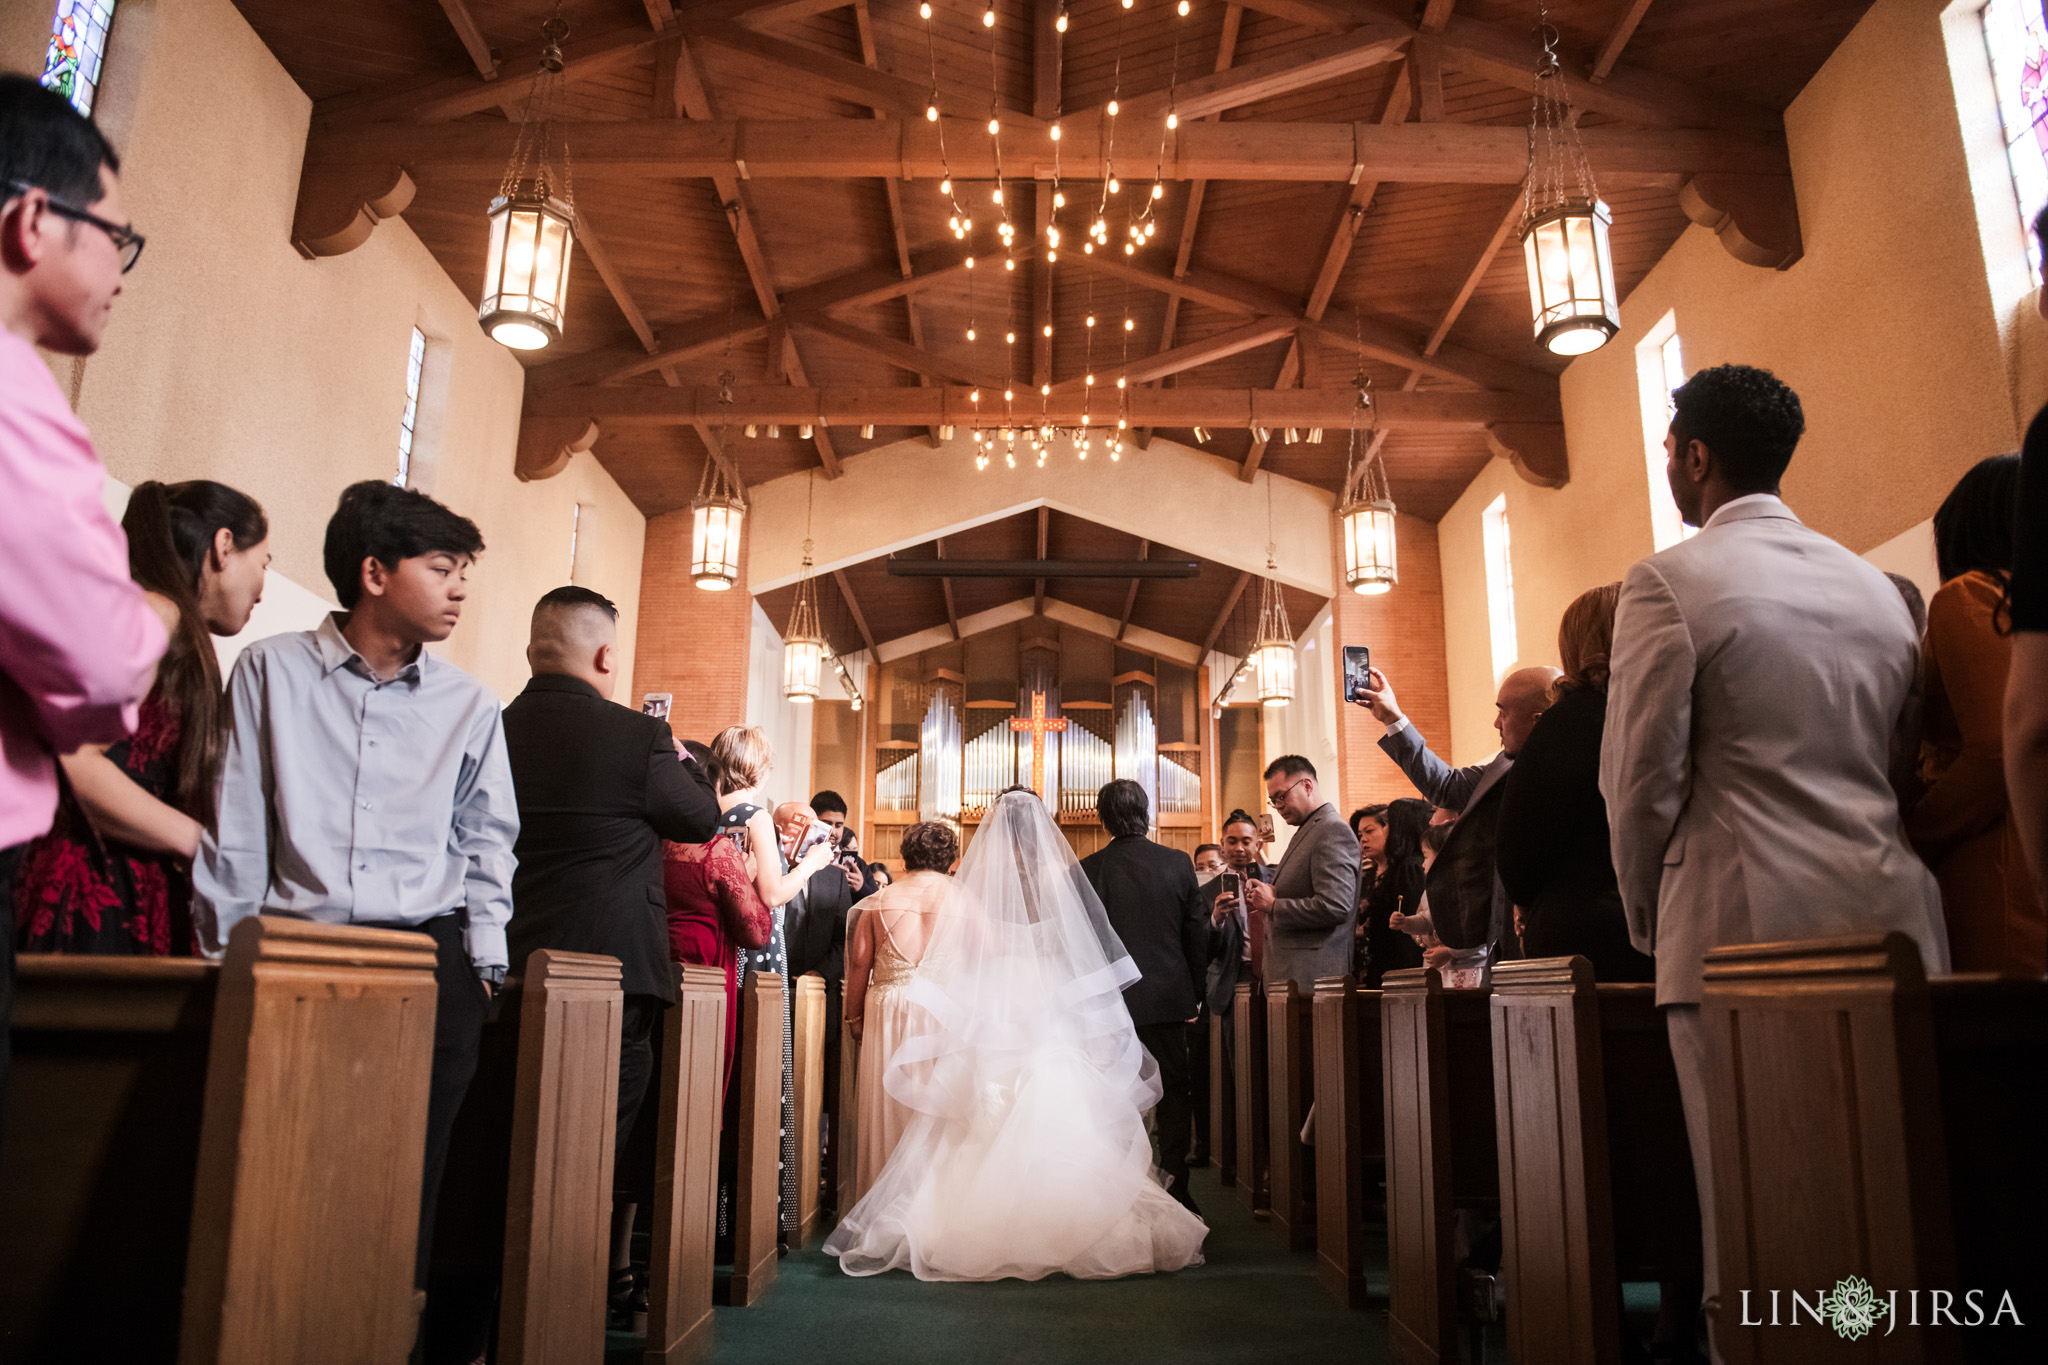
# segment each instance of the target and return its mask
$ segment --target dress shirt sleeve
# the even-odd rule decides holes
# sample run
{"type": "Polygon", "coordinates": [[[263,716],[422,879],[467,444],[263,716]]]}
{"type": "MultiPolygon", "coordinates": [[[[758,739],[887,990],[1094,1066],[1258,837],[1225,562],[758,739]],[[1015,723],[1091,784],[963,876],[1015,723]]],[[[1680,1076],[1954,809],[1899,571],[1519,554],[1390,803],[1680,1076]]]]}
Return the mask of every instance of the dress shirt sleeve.
{"type": "Polygon", "coordinates": [[[1599,782],[1609,816],[1611,852],[1633,944],[1641,952],[1652,953],[1664,861],[1688,792],[1693,698],[1697,661],[1690,632],[1673,592],[1657,567],[1648,559],[1635,565],[1626,576],[1617,609],[1599,782]]]}
{"type": "Polygon", "coordinates": [[[1311,893],[1303,897],[1275,898],[1267,915],[1271,922],[1292,930],[1325,930],[1349,922],[1357,913],[1357,888],[1360,866],[1356,842],[1344,831],[1340,820],[1328,831],[1320,831],[1313,847],[1302,850],[1309,861],[1311,893]]]}
{"type": "Polygon", "coordinates": [[[465,890],[468,950],[474,967],[510,967],[505,930],[513,912],[511,890],[516,861],[513,851],[519,831],[518,806],[508,758],[501,711],[496,705],[484,705],[472,723],[463,772],[456,794],[452,838],[454,849],[466,859],[465,890]]]}
{"type": "Polygon", "coordinates": [[[261,911],[271,881],[270,822],[273,788],[266,713],[266,656],[261,649],[248,649],[238,659],[229,686],[230,725],[211,825],[203,832],[193,867],[193,911],[199,948],[204,956],[219,956],[235,924],[261,911]]]}
{"type": "Polygon", "coordinates": [[[58,753],[68,753],[87,743],[113,743],[134,730],[139,703],[150,687],[151,669],[166,647],[166,630],[129,576],[126,539],[101,502],[104,472],[79,433],[42,411],[38,393],[15,400],[0,405],[0,507],[6,508],[7,532],[0,539],[0,667],[27,697],[43,739],[58,753]]]}
{"type": "Polygon", "coordinates": [[[677,755],[671,730],[666,721],[658,721],[648,757],[646,796],[648,822],[663,838],[675,843],[704,844],[716,836],[719,808],[700,764],[682,761],[677,755]]]}

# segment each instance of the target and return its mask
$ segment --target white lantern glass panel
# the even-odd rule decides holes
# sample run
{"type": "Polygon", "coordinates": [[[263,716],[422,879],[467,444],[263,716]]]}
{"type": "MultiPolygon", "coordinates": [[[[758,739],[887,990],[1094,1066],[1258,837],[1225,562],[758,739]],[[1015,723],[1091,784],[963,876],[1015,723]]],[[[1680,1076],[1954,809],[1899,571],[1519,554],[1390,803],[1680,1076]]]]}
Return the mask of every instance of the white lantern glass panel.
{"type": "Polygon", "coordinates": [[[693,504],[692,539],[693,543],[692,576],[697,587],[712,591],[726,590],[736,585],[738,552],[744,509],[736,499],[715,497],[693,504]]]}
{"type": "Polygon", "coordinates": [[[1528,225],[1523,237],[1536,339],[1555,355],[1580,355],[1599,348],[1619,330],[1618,298],[1614,283],[1609,230],[1612,218],[1603,202],[1567,204],[1548,210],[1528,225]]]}
{"type": "Polygon", "coordinates": [[[1283,643],[1270,643],[1259,646],[1255,651],[1255,667],[1258,689],[1258,698],[1262,705],[1270,707],[1284,706],[1290,703],[1294,694],[1294,652],[1291,645],[1283,643]]]}
{"type": "Polygon", "coordinates": [[[479,310],[480,322],[492,338],[513,349],[538,350],[560,339],[570,256],[573,248],[572,211],[562,201],[529,197],[500,198],[492,204],[490,247],[483,300],[479,310]]]}
{"type": "Polygon", "coordinates": [[[810,703],[819,697],[823,656],[823,643],[817,639],[793,638],[785,643],[785,667],[784,696],[794,703],[810,703]]]}
{"type": "Polygon", "coordinates": [[[1392,502],[1355,503],[1342,512],[1341,538],[1344,552],[1346,582],[1358,594],[1375,595],[1387,592],[1398,580],[1394,510],[1392,502]]]}

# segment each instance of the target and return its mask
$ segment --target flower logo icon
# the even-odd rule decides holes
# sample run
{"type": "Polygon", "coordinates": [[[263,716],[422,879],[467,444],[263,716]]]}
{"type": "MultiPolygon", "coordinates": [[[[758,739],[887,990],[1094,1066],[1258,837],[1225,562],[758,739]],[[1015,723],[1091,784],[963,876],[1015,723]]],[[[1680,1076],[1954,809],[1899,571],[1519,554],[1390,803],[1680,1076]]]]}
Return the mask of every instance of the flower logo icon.
{"type": "Polygon", "coordinates": [[[1858,1341],[1875,1327],[1883,1307],[1876,1293],[1867,1281],[1858,1276],[1850,1276],[1839,1280],[1832,1292],[1822,1298],[1820,1307],[1830,1325],[1841,1338],[1858,1341]]]}

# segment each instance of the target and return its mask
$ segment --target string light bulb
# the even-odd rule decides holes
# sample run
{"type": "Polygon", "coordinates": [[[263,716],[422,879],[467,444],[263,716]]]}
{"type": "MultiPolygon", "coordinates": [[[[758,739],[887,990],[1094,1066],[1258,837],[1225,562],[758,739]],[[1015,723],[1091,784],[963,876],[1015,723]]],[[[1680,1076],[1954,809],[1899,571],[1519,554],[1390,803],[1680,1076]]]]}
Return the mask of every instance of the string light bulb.
{"type": "Polygon", "coordinates": [[[1096,324],[1096,318],[1093,314],[1086,316],[1086,326],[1093,328],[1096,324]]]}
{"type": "Polygon", "coordinates": [[[1049,132],[1050,140],[1057,142],[1061,139],[1061,126],[1056,122],[1051,125],[1049,132]]]}
{"type": "Polygon", "coordinates": [[[1127,317],[1124,322],[1124,330],[1129,331],[1134,330],[1134,320],[1127,317]]]}
{"type": "Polygon", "coordinates": [[[1053,335],[1053,326],[1049,323],[1044,325],[1043,329],[1043,333],[1047,338],[1053,335]]]}
{"type": "Polygon", "coordinates": [[[1189,16],[1191,12],[1191,4],[1190,0],[1179,0],[1177,11],[1180,17],[1184,18],[1189,16]]]}
{"type": "Polygon", "coordinates": [[[992,202],[1000,206],[1004,201],[1002,189],[998,186],[992,190],[992,202]]]}
{"type": "Polygon", "coordinates": [[[1006,258],[1005,264],[1006,270],[1014,272],[1016,267],[1014,258],[1006,258]]]}
{"type": "Polygon", "coordinates": [[[983,18],[984,26],[991,28],[995,25],[996,19],[996,14],[992,7],[985,11],[983,18]]]}
{"type": "Polygon", "coordinates": [[[1053,202],[1055,209],[1064,208],[1066,204],[1064,193],[1056,190],[1053,198],[1053,202]]]}
{"type": "MultiPolygon", "coordinates": [[[[1151,197],[1155,200],[1163,199],[1163,184],[1156,182],[1151,191],[1151,197]]],[[[1150,236],[1150,228],[1148,223],[1147,235],[1150,236]]]]}
{"type": "Polygon", "coordinates": [[[970,342],[976,341],[976,330],[971,326],[965,330],[966,340],[970,342]]]}
{"type": "Polygon", "coordinates": [[[943,178],[939,187],[941,194],[950,196],[952,192],[952,183],[949,178],[943,178]]]}
{"type": "Polygon", "coordinates": [[[993,136],[999,134],[999,120],[993,116],[989,121],[988,128],[989,133],[993,136]]]}
{"type": "Polygon", "coordinates": [[[932,7],[930,3],[922,3],[920,6],[920,17],[925,20],[930,20],[932,16],[932,7]]]}
{"type": "Polygon", "coordinates": [[[1177,129],[1178,123],[1177,113],[1171,112],[1166,116],[1166,126],[1169,131],[1177,129]]]}
{"type": "Polygon", "coordinates": [[[1106,108],[1107,112],[1110,116],[1116,116],[1119,112],[1119,102],[1112,98],[1108,103],[1106,108]]]}
{"type": "Polygon", "coordinates": [[[935,103],[928,105],[926,112],[927,121],[936,122],[939,117],[939,112],[935,103]]]}
{"type": "Polygon", "coordinates": [[[1108,187],[1110,194],[1120,194],[1120,180],[1114,177],[1109,180],[1108,187]]]}
{"type": "Polygon", "coordinates": [[[1012,330],[1006,333],[1006,342],[1009,344],[1014,344],[1016,340],[1016,333],[1012,330]]]}
{"type": "Polygon", "coordinates": [[[1057,16],[1055,24],[1056,31],[1063,34],[1069,29],[1069,18],[1067,8],[1062,6],[1057,16]]]}

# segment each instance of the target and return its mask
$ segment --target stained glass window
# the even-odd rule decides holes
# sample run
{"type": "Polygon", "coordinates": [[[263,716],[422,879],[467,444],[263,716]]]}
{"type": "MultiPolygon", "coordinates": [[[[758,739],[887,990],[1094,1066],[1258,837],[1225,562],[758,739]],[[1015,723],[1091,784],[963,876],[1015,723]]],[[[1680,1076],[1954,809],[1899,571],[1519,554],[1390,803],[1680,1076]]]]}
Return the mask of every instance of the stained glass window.
{"type": "Polygon", "coordinates": [[[67,98],[81,114],[90,117],[99,82],[106,43],[117,0],[58,0],[54,23],[41,84],[67,98]]]}
{"type": "Polygon", "coordinates": [[[399,440],[397,474],[392,483],[402,487],[408,483],[414,440],[426,340],[420,328],[414,327],[411,332],[404,402],[399,440]]]}
{"type": "MultiPolygon", "coordinates": [[[[2048,202],[2048,23],[2044,23],[2043,0],[1991,0],[1981,11],[2008,157],[2023,220],[2030,225],[2034,217],[2048,202]]],[[[2033,259],[2038,280],[2038,258],[2033,259]]]]}

